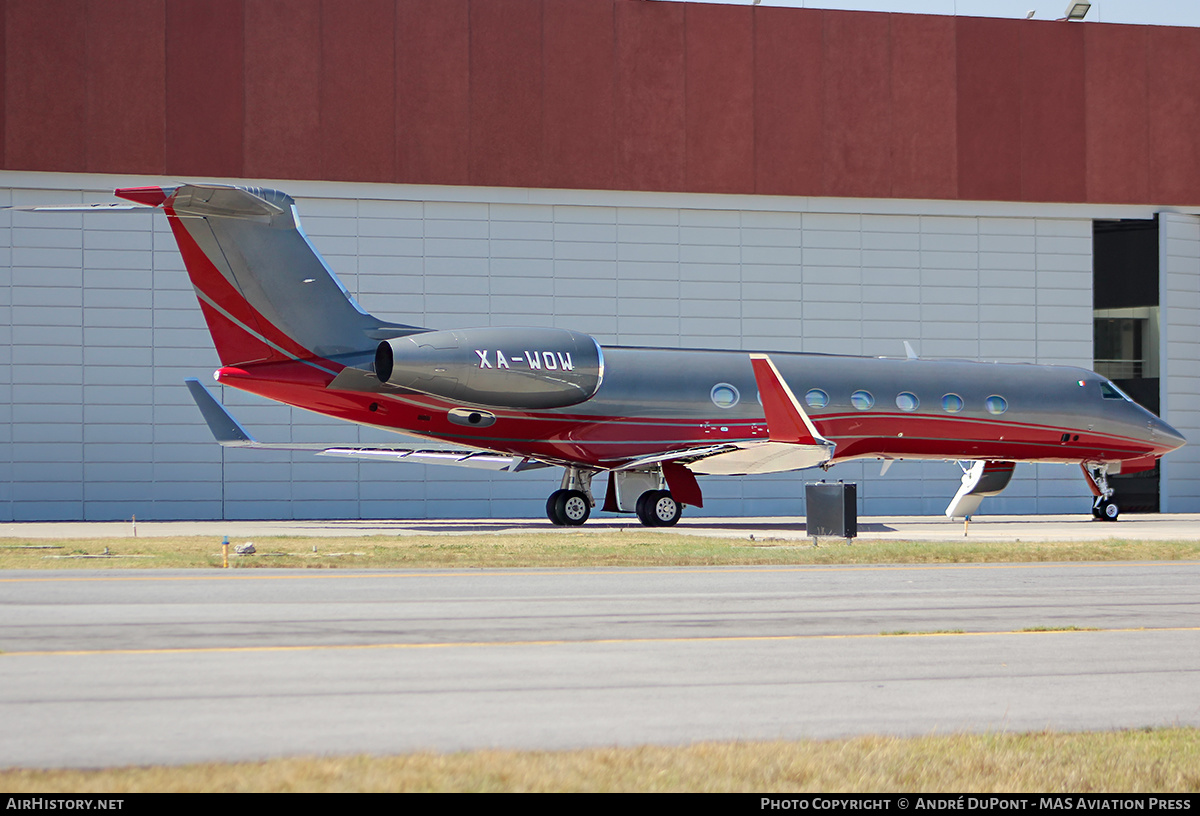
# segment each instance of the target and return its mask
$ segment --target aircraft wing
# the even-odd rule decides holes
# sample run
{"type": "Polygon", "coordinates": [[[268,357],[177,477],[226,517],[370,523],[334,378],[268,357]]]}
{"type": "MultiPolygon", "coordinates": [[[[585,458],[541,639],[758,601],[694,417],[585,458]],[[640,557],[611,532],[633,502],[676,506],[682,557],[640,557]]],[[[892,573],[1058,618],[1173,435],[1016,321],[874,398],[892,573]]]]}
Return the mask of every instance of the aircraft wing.
{"type": "Polygon", "coordinates": [[[626,463],[615,470],[632,470],[648,465],[671,461],[686,464],[689,470],[699,475],[742,475],[784,472],[805,469],[824,464],[832,459],[835,444],[822,437],[768,355],[755,353],[750,356],[763,406],[769,438],[759,441],[737,442],[675,451],[641,458],[626,463]]]}
{"type": "Polygon", "coordinates": [[[404,443],[363,446],[339,444],[269,443],[259,442],[249,434],[198,380],[189,377],[185,383],[217,442],[224,447],[232,447],[274,450],[301,450],[324,456],[458,466],[497,471],[517,472],[550,466],[524,457],[470,448],[458,448],[438,443],[431,443],[411,437],[404,443]]]}

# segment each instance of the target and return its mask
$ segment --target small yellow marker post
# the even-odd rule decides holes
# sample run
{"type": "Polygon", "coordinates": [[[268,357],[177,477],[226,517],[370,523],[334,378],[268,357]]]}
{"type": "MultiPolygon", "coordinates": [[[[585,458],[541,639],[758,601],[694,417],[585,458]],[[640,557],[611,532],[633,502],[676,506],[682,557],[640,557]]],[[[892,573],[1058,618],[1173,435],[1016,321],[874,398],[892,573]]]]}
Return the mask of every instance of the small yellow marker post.
{"type": "Polygon", "coordinates": [[[968,531],[970,516],[964,516],[964,537],[968,537],[968,531]]]}
{"type": "Polygon", "coordinates": [[[223,564],[223,568],[228,568],[228,555],[229,543],[228,536],[225,536],[222,543],[223,564]]]}

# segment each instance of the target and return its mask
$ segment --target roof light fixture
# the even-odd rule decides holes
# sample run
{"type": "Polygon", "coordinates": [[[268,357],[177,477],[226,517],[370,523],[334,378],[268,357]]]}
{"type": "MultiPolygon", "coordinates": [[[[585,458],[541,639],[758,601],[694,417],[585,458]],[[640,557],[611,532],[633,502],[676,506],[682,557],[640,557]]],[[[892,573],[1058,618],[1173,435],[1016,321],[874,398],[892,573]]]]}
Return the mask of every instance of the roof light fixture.
{"type": "Polygon", "coordinates": [[[1091,7],[1091,2],[1070,2],[1067,8],[1064,19],[1071,21],[1080,21],[1084,19],[1091,7]]]}

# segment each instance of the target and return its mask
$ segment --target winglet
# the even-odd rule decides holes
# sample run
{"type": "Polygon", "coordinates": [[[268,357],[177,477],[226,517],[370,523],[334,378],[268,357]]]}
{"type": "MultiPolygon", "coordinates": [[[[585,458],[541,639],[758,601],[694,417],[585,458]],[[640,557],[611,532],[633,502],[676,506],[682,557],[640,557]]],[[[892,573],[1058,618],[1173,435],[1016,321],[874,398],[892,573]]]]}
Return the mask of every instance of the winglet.
{"type": "Polygon", "coordinates": [[[254,446],[256,442],[196,378],[187,378],[185,383],[217,442],[224,446],[254,446]]]}
{"type": "Polygon", "coordinates": [[[829,442],[822,438],[769,356],[752,352],[750,356],[767,423],[769,441],[806,445],[832,446],[829,442]]]}

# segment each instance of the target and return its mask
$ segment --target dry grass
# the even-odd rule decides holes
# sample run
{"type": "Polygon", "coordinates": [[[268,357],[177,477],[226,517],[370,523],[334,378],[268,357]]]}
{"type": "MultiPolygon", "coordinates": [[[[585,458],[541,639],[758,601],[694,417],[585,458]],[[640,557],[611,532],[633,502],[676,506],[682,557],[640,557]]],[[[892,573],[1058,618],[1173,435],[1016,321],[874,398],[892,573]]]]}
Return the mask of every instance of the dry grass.
{"type": "MultiPolygon", "coordinates": [[[[853,545],[824,543],[818,549],[805,541],[753,542],[745,538],[710,538],[636,529],[587,532],[555,532],[502,535],[483,534],[326,538],[288,537],[256,539],[257,556],[230,557],[231,568],[288,567],[292,568],[551,567],[830,564],[969,563],[990,562],[1200,560],[1200,541],[1151,541],[987,542],[856,541],[853,545]]],[[[210,536],[147,538],[36,540],[9,539],[0,544],[0,569],[215,568],[222,566],[220,541],[210,536]]]]}
{"type": "Polygon", "coordinates": [[[395,757],[299,758],[247,763],[77,771],[0,771],[0,788],[11,793],[40,792],[132,793],[149,791],[264,792],[430,791],[529,792],[571,791],[806,792],[1126,792],[1200,792],[1200,733],[1195,729],[1152,730],[1074,734],[1045,733],[935,736],[916,738],[864,737],[833,741],[700,743],[680,748],[651,746],[555,752],[486,751],[454,754],[422,753],[395,757]]]}

